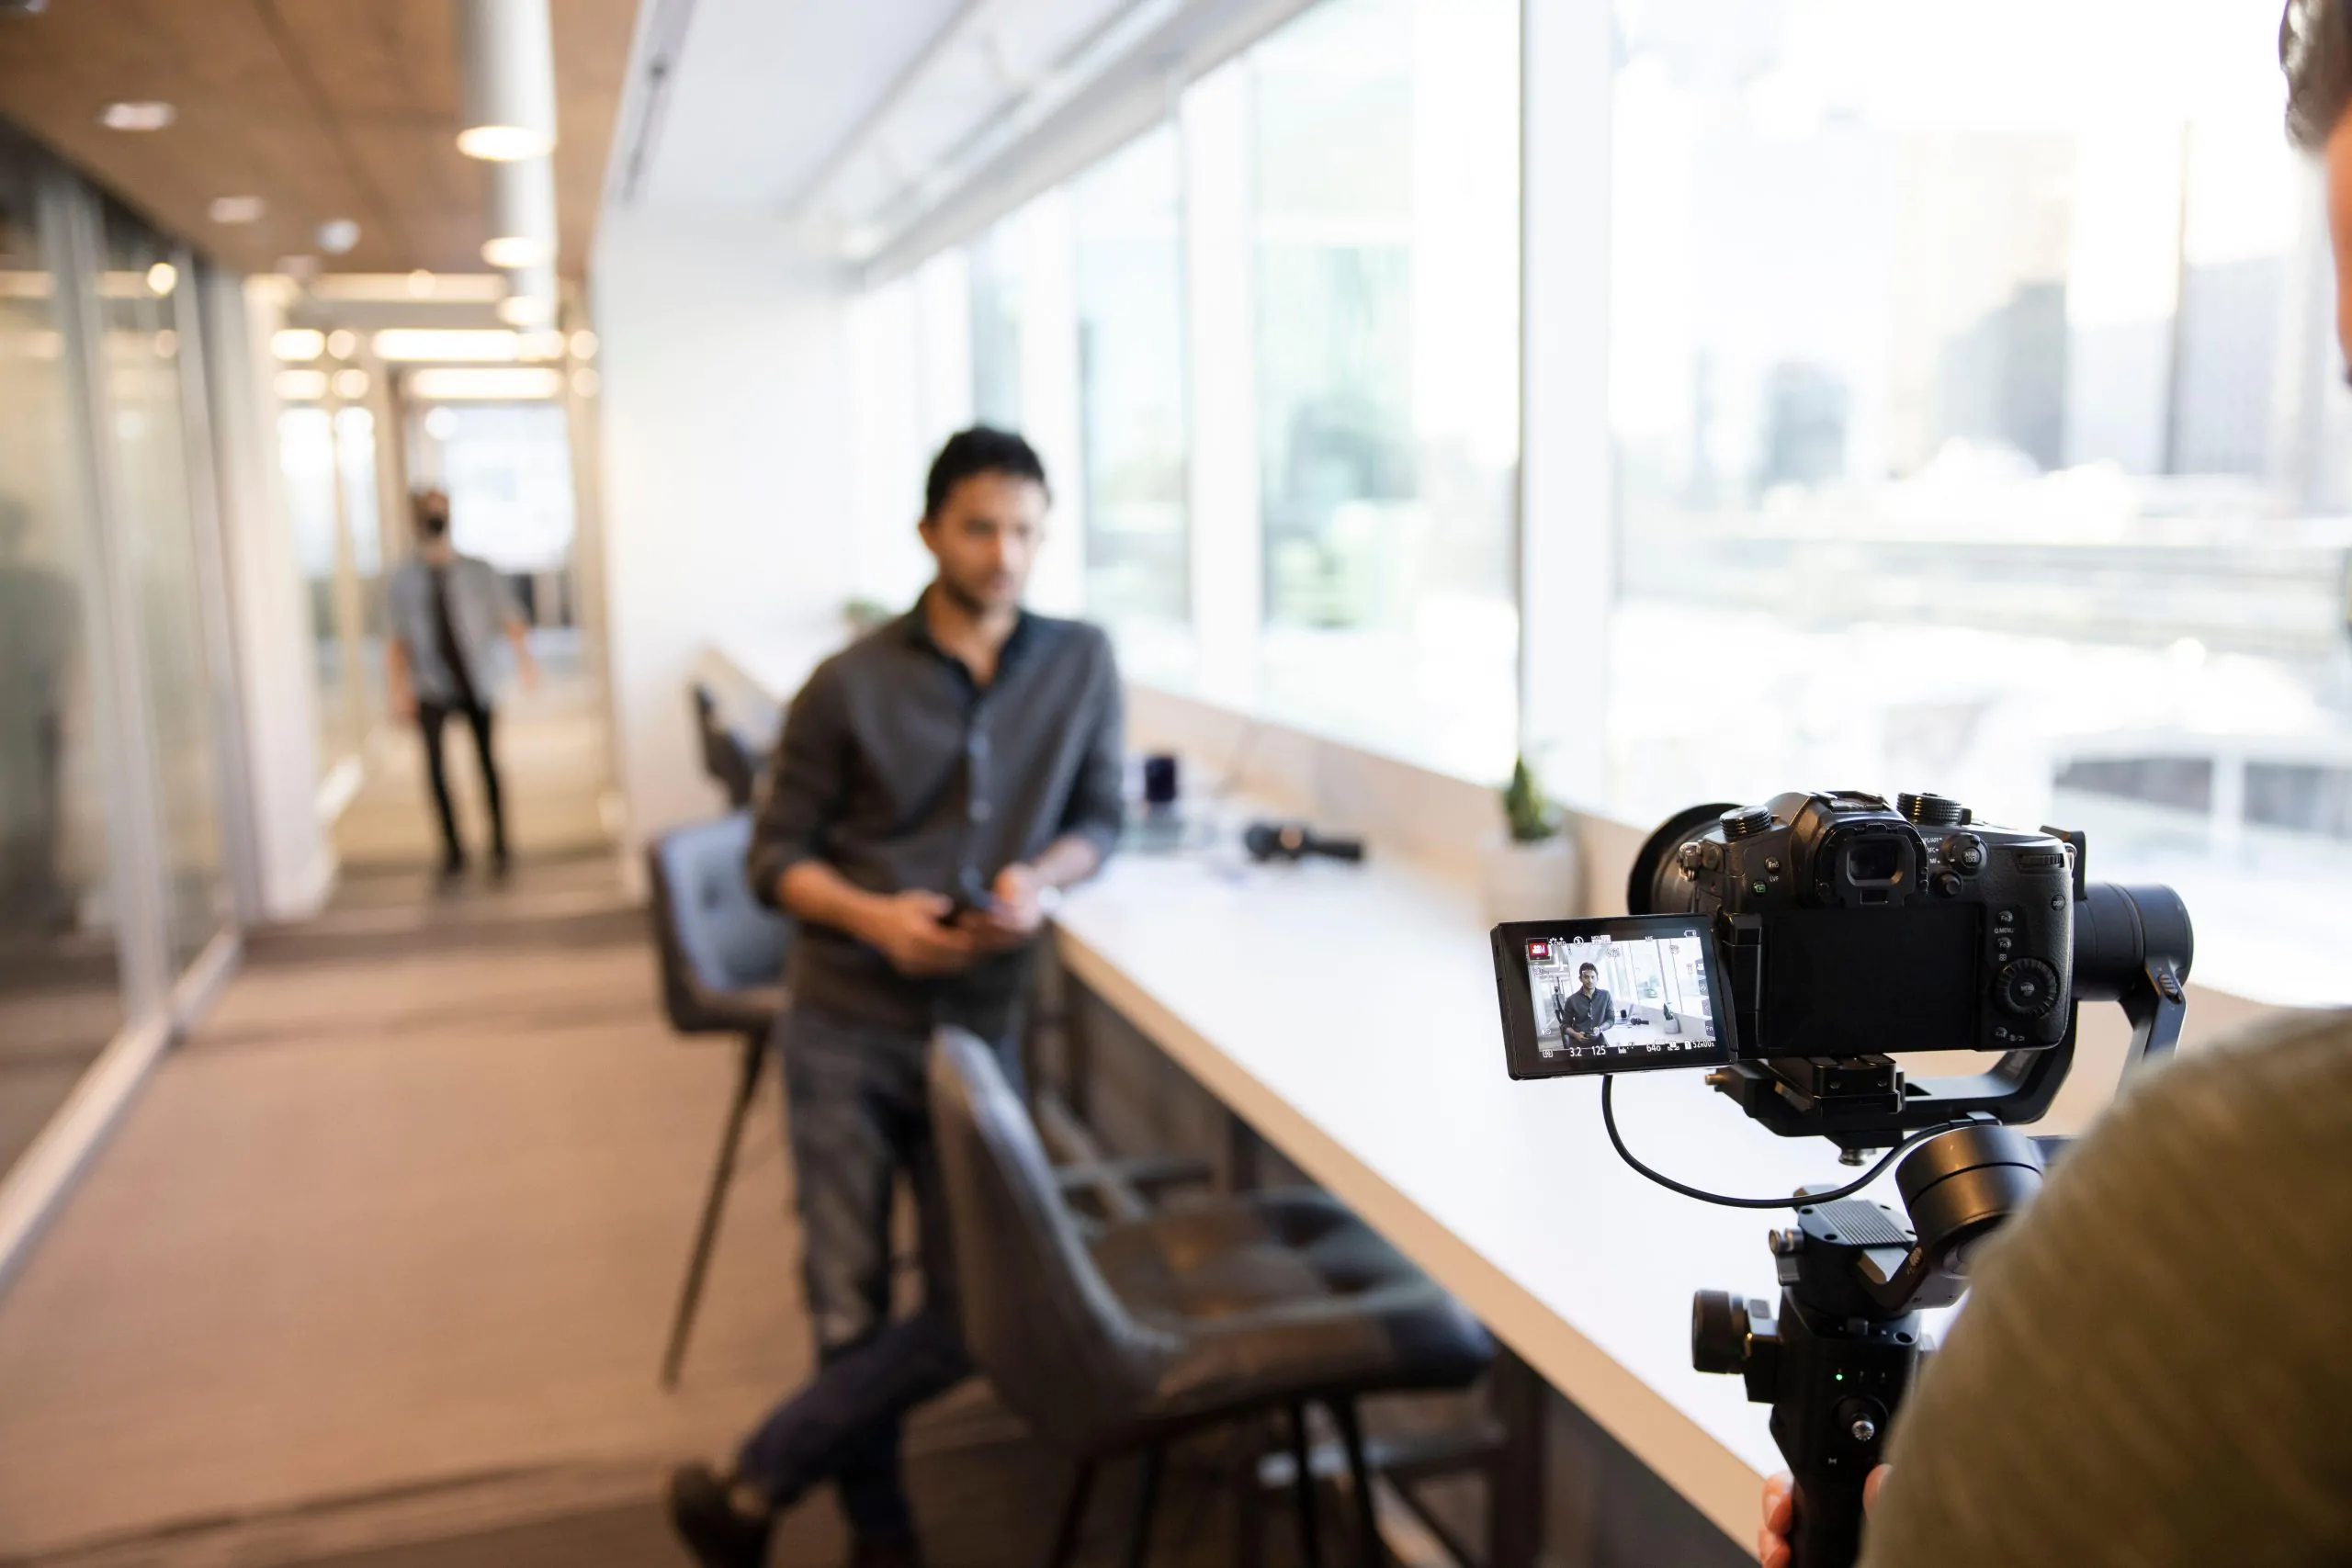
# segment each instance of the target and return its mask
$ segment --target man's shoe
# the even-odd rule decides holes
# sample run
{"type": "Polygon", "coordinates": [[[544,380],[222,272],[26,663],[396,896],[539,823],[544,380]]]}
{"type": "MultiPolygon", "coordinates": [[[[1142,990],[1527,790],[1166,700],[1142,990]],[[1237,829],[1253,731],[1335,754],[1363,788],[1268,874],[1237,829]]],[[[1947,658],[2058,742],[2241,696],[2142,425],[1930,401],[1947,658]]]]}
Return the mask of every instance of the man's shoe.
{"type": "Polygon", "coordinates": [[[911,1536],[888,1539],[860,1538],[854,1541],[849,1568],[923,1568],[923,1561],[918,1542],[911,1536]]]}
{"type": "Polygon", "coordinates": [[[748,1513],[739,1506],[729,1483],[706,1463],[679,1467],[671,1476],[667,1495],[668,1513],[673,1529],[703,1568],[766,1568],[774,1517],[766,1513],[748,1513]]]}

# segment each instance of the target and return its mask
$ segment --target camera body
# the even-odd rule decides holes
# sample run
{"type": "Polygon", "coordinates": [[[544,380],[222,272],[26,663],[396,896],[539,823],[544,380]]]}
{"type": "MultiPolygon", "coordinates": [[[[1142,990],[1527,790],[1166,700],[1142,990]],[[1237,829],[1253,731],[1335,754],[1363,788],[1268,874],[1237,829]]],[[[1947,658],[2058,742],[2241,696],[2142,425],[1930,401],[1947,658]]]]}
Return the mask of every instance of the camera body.
{"type": "Polygon", "coordinates": [[[1982,825],[1960,804],[1935,795],[1877,795],[1846,791],[1784,794],[1765,806],[1694,808],[1664,825],[1643,851],[1630,887],[1635,909],[1709,916],[1723,960],[1739,1058],[1840,1058],[1898,1051],[1971,1050],[2005,1053],[2057,1046],[2071,1028],[2078,850],[2056,835],[1982,825]]]}

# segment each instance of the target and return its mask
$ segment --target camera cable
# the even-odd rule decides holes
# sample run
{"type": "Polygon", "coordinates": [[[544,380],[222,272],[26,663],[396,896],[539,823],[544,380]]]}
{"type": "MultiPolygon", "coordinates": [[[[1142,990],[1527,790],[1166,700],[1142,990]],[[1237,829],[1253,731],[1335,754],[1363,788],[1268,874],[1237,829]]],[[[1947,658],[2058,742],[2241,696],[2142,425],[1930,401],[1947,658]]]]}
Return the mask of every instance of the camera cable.
{"type": "Polygon", "coordinates": [[[1748,1198],[1718,1194],[1682,1183],[1651,1168],[1630,1152],[1620,1132],[1613,1113],[1613,1073],[1601,1076],[1601,1110],[1604,1125],[1613,1148],[1623,1162],[1648,1179],[1683,1196],[1719,1206],[1763,1210],[1803,1207],[1849,1198],[1878,1179],[1902,1155],[1917,1144],[1939,1134],[1973,1124],[1965,1120],[1942,1122],[1917,1130],[1900,1141],[1863,1174],[1836,1190],[1768,1198],[1748,1198]]]}

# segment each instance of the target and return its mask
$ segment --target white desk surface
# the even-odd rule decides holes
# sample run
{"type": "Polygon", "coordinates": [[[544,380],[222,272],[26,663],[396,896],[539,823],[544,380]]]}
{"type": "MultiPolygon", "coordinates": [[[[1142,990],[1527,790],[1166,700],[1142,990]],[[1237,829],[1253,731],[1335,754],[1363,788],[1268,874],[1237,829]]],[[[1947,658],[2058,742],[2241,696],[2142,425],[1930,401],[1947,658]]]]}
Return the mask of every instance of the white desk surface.
{"type": "MultiPolygon", "coordinates": [[[[1452,1291],[1528,1363],[1737,1540],[1752,1539],[1761,1477],[1781,1467],[1763,1406],[1747,1404],[1739,1378],[1700,1374],[1689,1365],[1691,1292],[1718,1287],[1768,1299],[1776,1293],[1766,1237],[1775,1214],[1708,1206],[1659,1189],[1623,1166],[1605,1138],[1595,1080],[1514,1082],[1506,1076],[1487,935],[1468,891],[1396,864],[1265,867],[1125,853],[1057,912],[1059,948],[1069,968],[1278,1147],[1452,1291]]],[[[1841,1171],[1826,1143],[1780,1139],[1750,1123],[1693,1070],[1620,1077],[1619,1123],[1634,1151],[1669,1174],[1729,1194],[1776,1194],[1841,1171]]],[[[1871,1196],[1893,1202],[1891,1177],[1871,1196]]]]}

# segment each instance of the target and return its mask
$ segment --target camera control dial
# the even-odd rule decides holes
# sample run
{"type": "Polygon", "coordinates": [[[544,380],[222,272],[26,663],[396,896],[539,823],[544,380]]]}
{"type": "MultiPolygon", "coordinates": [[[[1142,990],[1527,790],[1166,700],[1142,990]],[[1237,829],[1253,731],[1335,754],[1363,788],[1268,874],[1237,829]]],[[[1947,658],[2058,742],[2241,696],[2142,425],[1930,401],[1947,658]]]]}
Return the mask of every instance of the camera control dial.
{"type": "Polygon", "coordinates": [[[1956,827],[1969,821],[1969,813],[1961,803],[1947,796],[1927,792],[1902,792],[1895,797],[1898,813],[1916,825],[1926,826],[1956,827]]]}
{"type": "Polygon", "coordinates": [[[2005,964],[1996,976],[1993,991],[1996,1003],[2004,1010],[2018,1018],[2034,1019],[2046,1015],[2056,1003],[2059,991],[2058,976],[2051,964],[2038,958],[2021,958],[2005,964]]]}

